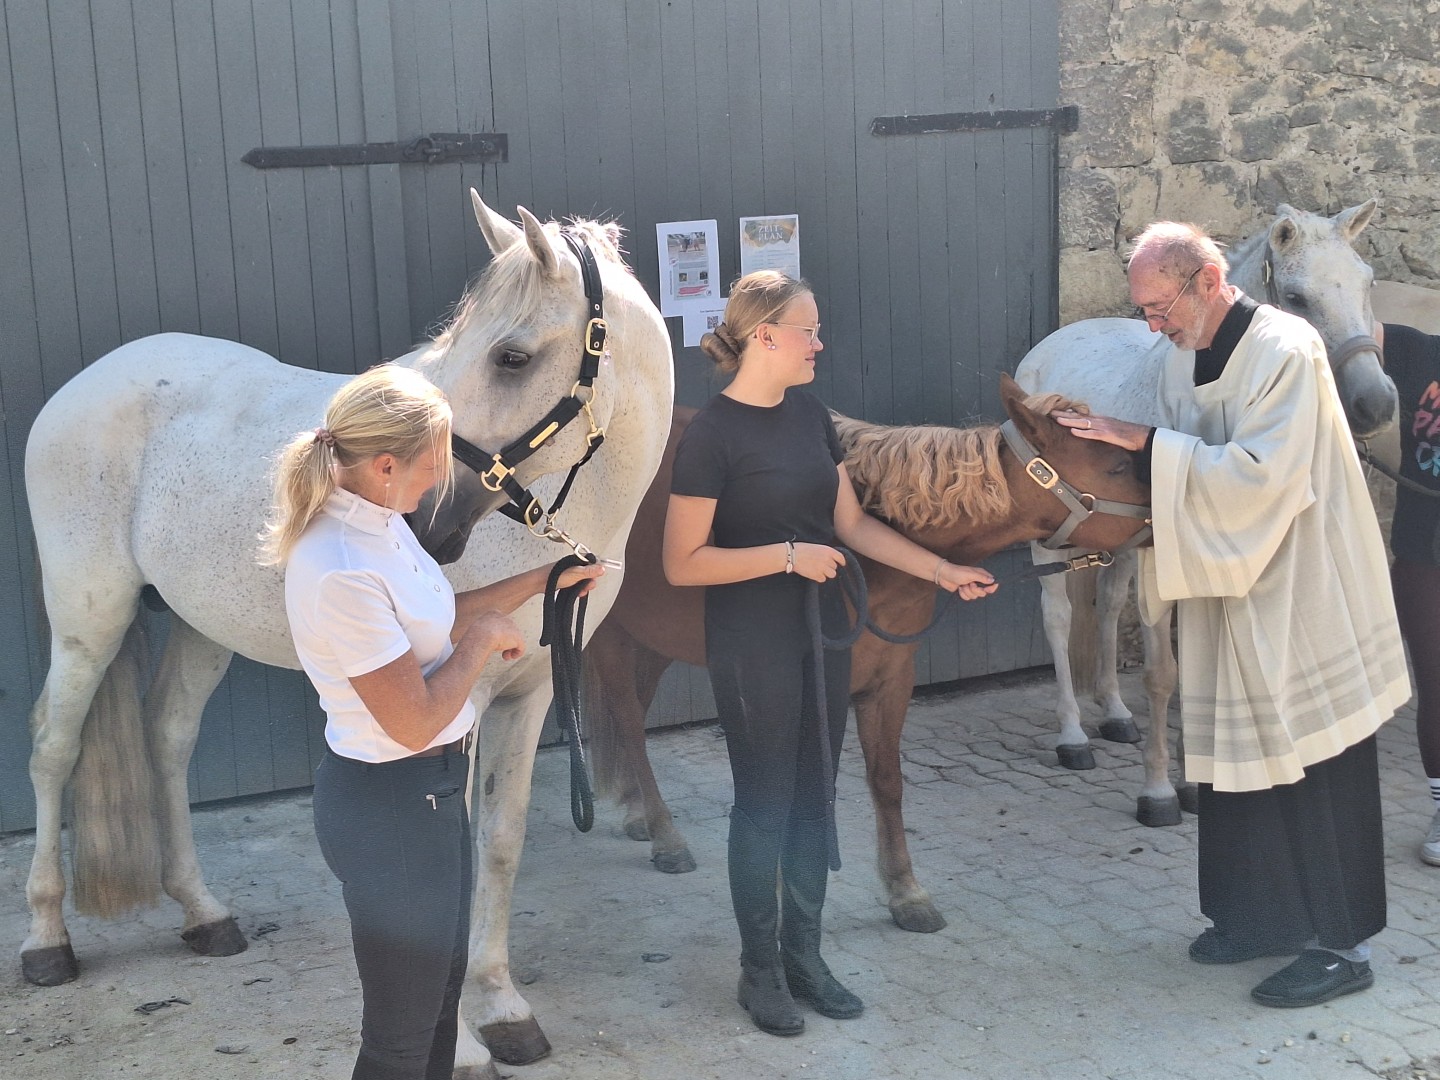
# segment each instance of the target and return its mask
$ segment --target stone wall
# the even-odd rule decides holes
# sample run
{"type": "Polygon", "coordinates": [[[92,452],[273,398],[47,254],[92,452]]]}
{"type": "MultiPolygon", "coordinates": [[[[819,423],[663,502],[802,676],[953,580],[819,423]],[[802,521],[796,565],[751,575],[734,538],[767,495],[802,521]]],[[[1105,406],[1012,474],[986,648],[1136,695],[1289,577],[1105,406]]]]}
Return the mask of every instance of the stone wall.
{"type": "Polygon", "coordinates": [[[1061,0],[1061,102],[1080,106],[1080,130],[1060,138],[1061,321],[1129,311],[1121,255],[1127,241],[1153,219],[1193,220],[1226,241],[1246,236],[1272,218],[1278,203],[1329,214],[1375,196],[1381,207],[1356,247],[1382,278],[1440,286],[1440,24],[1440,0],[1177,0],[1061,0]]]}

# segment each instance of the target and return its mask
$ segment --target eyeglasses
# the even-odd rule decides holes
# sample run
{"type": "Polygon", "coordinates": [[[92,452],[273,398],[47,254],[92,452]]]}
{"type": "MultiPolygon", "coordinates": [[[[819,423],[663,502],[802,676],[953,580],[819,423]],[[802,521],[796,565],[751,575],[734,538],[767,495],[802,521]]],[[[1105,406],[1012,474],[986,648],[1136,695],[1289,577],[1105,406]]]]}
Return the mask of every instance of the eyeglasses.
{"type": "Polygon", "coordinates": [[[1149,325],[1154,324],[1163,325],[1168,319],[1175,306],[1198,274],[1207,264],[1202,263],[1193,270],[1179,291],[1162,313],[1158,314],[1151,314],[1149,308],[1155,305],[1145,305],[1134,308],[1135,317],[1141,318],[1149,325]]]}
{"type": "Polygon", "coordinates": [[[797,329],[807,332],[809,336],[808,340],[808,344],[813,346],[817,341],[821,325],[818,321],[813,327],[796,324],[791,324],[780,322],[776,322],[771,325],[782,326],[797,329]]]}

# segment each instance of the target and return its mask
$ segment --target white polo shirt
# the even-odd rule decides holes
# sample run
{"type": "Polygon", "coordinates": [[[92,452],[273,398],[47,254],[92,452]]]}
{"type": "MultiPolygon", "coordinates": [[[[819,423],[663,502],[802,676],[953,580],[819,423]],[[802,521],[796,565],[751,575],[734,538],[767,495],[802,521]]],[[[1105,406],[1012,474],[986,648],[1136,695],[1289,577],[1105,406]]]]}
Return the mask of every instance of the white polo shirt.
{"type": "MultiPolygon", "coordinates": [[[[384,762],[415,753],[386,734],[361,700],[348,679],[379,669],[412,650],[426,677],[453,654],[450,635],[455,619],[455,592],[436,562],[421,546],[401,514],[376,505],[345,489],[337,489],[298,539],[285,568],[286,609],[301,664],[317,690],[327,717],[325,733],[328,745],[340,756],[366,762],[384,762]]],[[[474,706],[467,700],[455,718],[427,745],[446,744],[464,736],[474,724],[474,706]]]]}

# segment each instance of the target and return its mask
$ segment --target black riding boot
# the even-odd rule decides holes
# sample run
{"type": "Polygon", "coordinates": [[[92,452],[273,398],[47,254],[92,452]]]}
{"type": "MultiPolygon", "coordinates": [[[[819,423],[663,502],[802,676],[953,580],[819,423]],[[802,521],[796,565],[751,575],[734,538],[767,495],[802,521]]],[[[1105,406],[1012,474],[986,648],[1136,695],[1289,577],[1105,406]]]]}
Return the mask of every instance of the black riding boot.
{"type": "Polygon", "coordinates": [[[748,1010],[755,1025],[767,1033],[784,1036],[800,1034],[805,1022],[788,989],[777,945],[778,906],[776,880],[781,836],[761,829],[741,809],[731,807],[728,858],[732,902],[742,942],[742,972],[737,993],[739,1003],[748,1010]]]}
{"type": "Polygon", "coordinates": [[[782,924],[779,935],[784,969],[794,999],[806,1002],[820,1014],[835,1019],[855,1018],[863,1012],[863,1002],[837,981],[820,955],[821,921],[829,871],[827,823],[823,818],[818,821],[791,821],[787,829],[781,859],[782,924]]]}

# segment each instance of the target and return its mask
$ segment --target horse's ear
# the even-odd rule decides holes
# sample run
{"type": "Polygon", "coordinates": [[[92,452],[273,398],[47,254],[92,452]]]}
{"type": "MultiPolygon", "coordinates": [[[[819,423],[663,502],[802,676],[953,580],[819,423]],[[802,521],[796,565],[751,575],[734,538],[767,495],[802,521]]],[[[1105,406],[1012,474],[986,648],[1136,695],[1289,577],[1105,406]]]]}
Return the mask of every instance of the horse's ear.
{"type": "Polygon", "coordinates": [[[999,386],[1002,404],[1007,414],[1025,438],[1034,445],[1040,446],[1045,440],[1048,428],[1053,422],[1025,405],[1027,394],[1011,376],[1001,372],[999,386]]]}
{"type": "Polygon", "coordinates": [[[560,273],[558,257],[544,232],[543,227],[536,217],[521,205],[517,210],[522,221],[526,241],[533,255],[541,267],[543,276],[547,279],[557,279],[560,273]]]}
{"type": "Polygon", "coordinates": [[[485,204],[476,189],[470,188],[470,195],[476,219],[492,255],[497,255],[512,246],[523,238],[523,233],[515,224],[492,210],[485,204]]]}
{"type": "Polygon", "coordinates": [[[1272,249],[1278,253],[1283,253],[1299,238],[1299,228],[1294,218],[1295,212],[1293,208],[1286,204],[1280,204],[1277,209],[1278,218],[1271,227],[1269,235],[1269,242],[1272,249]]]}
{"type": "Polygon", "coordinates": [[[1358,235],[1369,223],[1378,205],[1376,198],[1371,198],[1364,203],[1344,210],[1335,216],[1333,220],[1348,241],[1353,242],[1358,235]]]}

